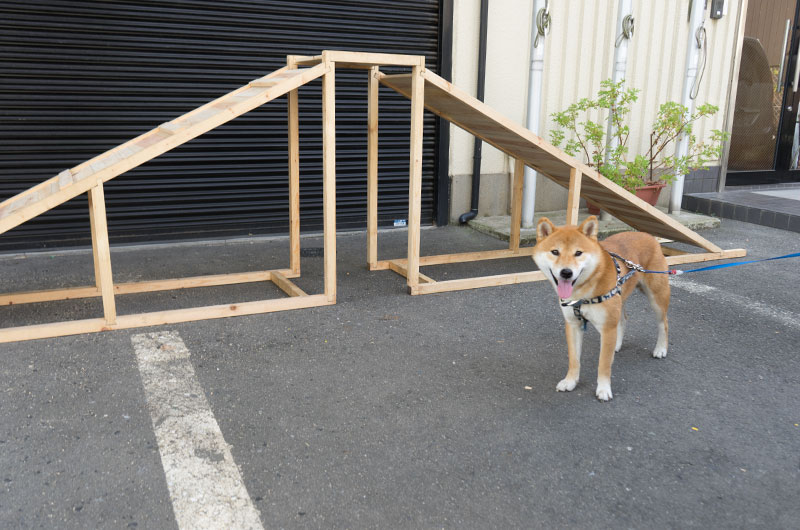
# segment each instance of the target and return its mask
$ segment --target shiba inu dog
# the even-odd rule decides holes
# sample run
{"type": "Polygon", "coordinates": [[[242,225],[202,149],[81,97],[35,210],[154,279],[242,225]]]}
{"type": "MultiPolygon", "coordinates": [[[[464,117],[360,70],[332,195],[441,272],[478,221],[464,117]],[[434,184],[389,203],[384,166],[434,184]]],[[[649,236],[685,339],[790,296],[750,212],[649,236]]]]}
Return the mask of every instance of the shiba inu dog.
{"type": "Polygon", "coordinates": [[[645,292],[660,322],[657,342],[652,354],[656,359],[666,357],[668,342],[668,327],[667,314],[670,298],[669,276],[662,274],[645,274],[635,270],[634,264],[640,264],[644,269],[663,271],[668,267],[658,242],[649,234],[637,232],[620,233],[598,242],[598,219],[591,215],[578,226],[555,227],[547,218],[540,219],[537,225],[537,241],[532,258],[556,290],[566,324],[566,336],[569,364],[566,376],[556,386],[557,391],[572,391],[578,382],[583,331],[588,321],[601,333],[601,348],[599,360],[596,395],[600,401],[612,400],[611,371],[614,355],[621,347],[626,320],[622,305],[636,286],[645,292]]]}

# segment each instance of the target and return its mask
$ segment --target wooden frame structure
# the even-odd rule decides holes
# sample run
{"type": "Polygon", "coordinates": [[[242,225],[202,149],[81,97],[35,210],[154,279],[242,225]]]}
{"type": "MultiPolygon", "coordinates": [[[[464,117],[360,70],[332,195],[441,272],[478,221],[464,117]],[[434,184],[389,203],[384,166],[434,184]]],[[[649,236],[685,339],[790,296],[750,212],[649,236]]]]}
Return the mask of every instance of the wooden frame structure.
{"type": "Polygon", "coordinates": [[[635,228],[700,247],[707,252],[693,255],[664,247],[670,265],[743,256],[744,249],[723,250],[518,125],[426,69],[423,56],[335,51],[324,51],[318,56],[288,56],[286,66],[100,155],[0,203],[0,230],[1,234],[83,193],[88,193],[95,279],[92,286],[15,293],[0,295],[0,306],[91,297],[101,297],[104,317],[0,329],[0,342],[6,342],[270,312],[334,304],[336,300],[335,151],[335,72],[337,68],[362,69],[368,72],[368,88],[367,261],[370,270],[392,270],[407,278],[409,292],[414,295],[542,280],[544,275],[537,271],[438,282],[420,273],[421,266],[527,256],[533,249],[519,247],[523,168],[526,164],[568,189],[567,223],[577,223],[579,198],[587,198],[635,228]],[[288,95],[288,132],[290,243],[290,268],[119,284],[113,282],[103,183],[282,95],[288,95]],[[426,108],[515,158],[510,244],[508,249],[420,257],[423,112],[426,108]],[[378,88],[381,83],[411,99],[408,236],[407,257],[403,259],[377,260],[378,180],[378,88]],[[322,81],[324,293],[308,295],[290,280],[300,276],[300,230],[298,88],[320,77],[322,81]],[[266,300],[117,316],[115,295],[254,282],[271,281],[290,298],[266,300]],[[410,67],[410,74],[385,75],[379,66],[410,67]]]}
{"type": "Polygon", "coordinates": [[[497,259],[532,255],[532,247],[520,248],[520,230],[523,172],[526,165],[568,189],[567,224],[577,224],[580,197],[588,199],[634,228],[668,240],[684,242],[705,250],[701,253],[688,253],[669,247],[662,247],[669,265],[741,257],[747,254],[744,249],[724,250],[602,176],[593,169],[575,159],[430,71],[425,70],[423,64],[409,74],[386,75],[376,69],[370,74],[369,107],[368,238],[368,266],[370,270],[391,270],[407,278],[408,293],[415,295],[545,280],[541,271],[535,271],[443,281],[437,281],[419,272],[421,266],[497,259]],[[420,257],[420,205],[421,171],[419,159],[422,142],[422,114],[424,108],[467,131],[515,159],[512,193],[511,229],[508,249],[420,257]],[[408,250],[406,258],[379,261],[377,257],[377,171],[378,83],[390,87],[411,100],[411,159],[408,225],[408,250]]]}
{"type": "Polygon", "coordinates": [[[270,312],[335,304],[336,298],[335,188],[335,64],[324,51],[314,67],[301,68],[293,56],[288,57],[286,66],[100,155],[0,203],[0,234],[5,232],[68,200],[84,193],[88,193],[95,278],[93,286],[16,293],[0,295],[0,306],[79,298],[102,297],[104,317],[0,329],[0,342],[15,341],[270,312]],[[288,112],[290,247],[290,268],[251,272],[213,275],[130,283],[113,283],[103,187],[103,183],[282,95],[288,95],[288,112]],[[290,280],[300,276],[299,132],[298,123],[298,87],[318,78],[322,78],[323,143],[324,293],[307,294],[290,280]],[[270,281],[287,294],[289,298],[264,300],[127,315],[117,315],[115,295],[233,284],[270,281]]]}

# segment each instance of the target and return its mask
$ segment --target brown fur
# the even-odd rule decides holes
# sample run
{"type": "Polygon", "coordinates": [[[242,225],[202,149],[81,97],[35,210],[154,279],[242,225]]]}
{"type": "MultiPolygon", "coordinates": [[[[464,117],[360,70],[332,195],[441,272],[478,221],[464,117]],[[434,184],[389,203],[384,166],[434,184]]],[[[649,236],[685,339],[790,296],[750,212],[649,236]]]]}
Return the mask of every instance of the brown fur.
{"type": "MultiPolygon", "coordinates": [[[[601,242],[597,240],[598,220],[592,215],[579,226],[555,227],[547,218],[542,218],[537,225],[537,244],[534,250],[533,258],[555,288],[559,277],[565,269],[573,273],[574,284],[568,300],[588,299],[608,293],[616,285],[617,277],[613,261],[608,252],[613,252],[650,270],[665,270],[667,265],[658,242],[650,234],[631,232],[614,235],[601,242]]],[[[601,303],[582,306],[582,315],[601,332],[601,348],[598,371],[597,398],[604,401],[612,398],[610,379],[614,353],[619,350],[625,323],[623,304],[636,286],[646,293],[659,320],[659,337],[653,356],[660,359],[666,355],[668,327],[667,317],[670,295],[668,275],[656,274],[645,274],[637,272],[622,286],[621,293],[601,303]]],[[[582,322],[575,316],[571,307],[561,307],[565,318],[569,363],[567,375],[556,387],[560,392],[574,389],[579,377],[582,336],[582,322]]],[[[623,262],[619,262],[622,277],[629,271],[623,262]]]]}

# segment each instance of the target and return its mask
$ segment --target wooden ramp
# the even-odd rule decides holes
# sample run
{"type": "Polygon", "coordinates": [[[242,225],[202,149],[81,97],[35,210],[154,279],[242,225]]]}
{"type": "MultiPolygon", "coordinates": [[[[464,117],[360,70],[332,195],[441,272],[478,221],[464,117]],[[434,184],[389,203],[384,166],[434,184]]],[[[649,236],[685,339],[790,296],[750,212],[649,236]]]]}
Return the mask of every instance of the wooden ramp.
{"type": "Polygon", "coordinates": [[[425,86],[414,94],[414,74],[390,75],[378,74],[378,82],[397,91],[413,101],[417,98],[424,99],[425,108],[478,137],[516,160],[514,181],[511,236],[509,250],[421,257],[410,252],[407,259],[401,259],[369,262],[372,270],[389,269],[407,277],[411,295],[542,280],[542,276],[538,271],[516,274],[439,282],[418,273],[419,266],[530,255],[530,248],[519,249],[519,238],[523,167],[527,165],[568,189],[567,220],[568,224],[577,224],[579,198],[587,199],[634,228],[668,240],[684,242],[702,248],[706,253],[690,254],[668,248],[664,249],[669,263],[674,264],[744,256],[744,249],[724,250],[601,175],[596,171],[567,154],[430,71],[423,70],[419,83],[425,86]]]}
{"type": "Polygon", "coordinates": [[[89,190],[99,183],[105,182],[229,121],[295,89],[304,84],[325,74],[328,69],[323,63],[312,68],[302,69],[283,68],[256,80],[232,92],[156,128],[73,168],[65,170],[48,180],[0,203],[0,234],[5,232],[89,190]]]}
{"type": "Polygon", "coordinates": [[[293,55],[287,58],[287,66],[269,74],[77,166],[66,170],[34,187],[0,203],[0,234],[84,193],[88,193],[95,276],[95,284],[90,286],[15,293],[0,296],[0,305],[13,305],[37,302],[92,297],[102,297],[104,317],[98,318],[0,329],[0,342],[4,342],[190,321],[329,305],[335,303],[335,138],[334,64],[323,54],[323,60],[311,68],[299,68],[293,55]],[[289,268],[131,283],[113,283],[106,219],[103,183],[268,102],[288,93],[288,137],[291,243],[289,268]],[[300,276],[299,207],[298,104],[297,89],[301,86],[322,76],[323,138],[323,196],[325,253],[324,294],[307,294],[290,281],[300,276]],[[287,298],[117,316],[114,295],[232,284],[270,280],[289,297],[287,298]]]}

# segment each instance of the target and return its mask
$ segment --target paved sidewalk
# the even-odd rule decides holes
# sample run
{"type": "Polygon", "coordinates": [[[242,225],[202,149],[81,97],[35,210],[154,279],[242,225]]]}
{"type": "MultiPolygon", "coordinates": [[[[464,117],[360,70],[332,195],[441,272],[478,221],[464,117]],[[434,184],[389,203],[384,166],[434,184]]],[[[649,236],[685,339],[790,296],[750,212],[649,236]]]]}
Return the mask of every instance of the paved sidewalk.
{"type": "MultiPolygon", "coordinates": [[[[211,500],[189,496],[176,503],[182,489],[164,473],[170,444],[191,444],[184,457],[211,464],[233,461],[264,528],[794,528],[800,520],[800,306],[797,259],[674,278],[670,322],[670,349],[666,360],[651,359],[657,329],[644,296],[631,297],[626,341],[613,366],[613,401],[603,404],[593,398],[599,333],[587,330],[581,383],[572,394],[554,391],[567,366],[562,319],[551,287],[543,282],[414,297],[407,295],[403,279],[391,272],[365,270],[365,234],[340,234],[338,241],[339,304],[330,307],[0,345],[0,528],[177,528],[185,509],[210,507],[211,500]],[[169,411],[144,384],[134,337],[155,332],[184,345],[189,358],[158,384],[187,383],[193,402],[211,412],[230,453],[185,426],[157,436],[154,425],[169,411]]],[[[159,249],[113,250],[114,277],[126,281],[263,269],[286,264],[288,240],[254,240],[159,249]]],[[[93,273],[90,253],[0,258],[1,291],[84,285],[93,273]]],[[[252,284],[118,297],[119,313],[251,300],[281,293],[270,285],[252,284]]],[[[800,251],[800,236],[790,232],[725,220],[720,228],[701,233],[724,248],[746,247],[751,259],[800,251]]],[[[99,300],[83,300],[0,308],[4,326],[101,315],[99,300]]],[[[465,228],[447,227],[422,231],[424,254],[503,248],[505,243],[465,228]]],[[[530,270],[533,260],[524,258],[423,268],[435,280],[530,270]]],[[[298,284],[308,293],[321,291],[322,257],[307,257],[298,284]]],[[[381,258],[402,257],[406,233],[399,231],[380,234],[381,258]]],[[[320,247],[320,238],[304,238],[303,248],[320,247]]]]}

